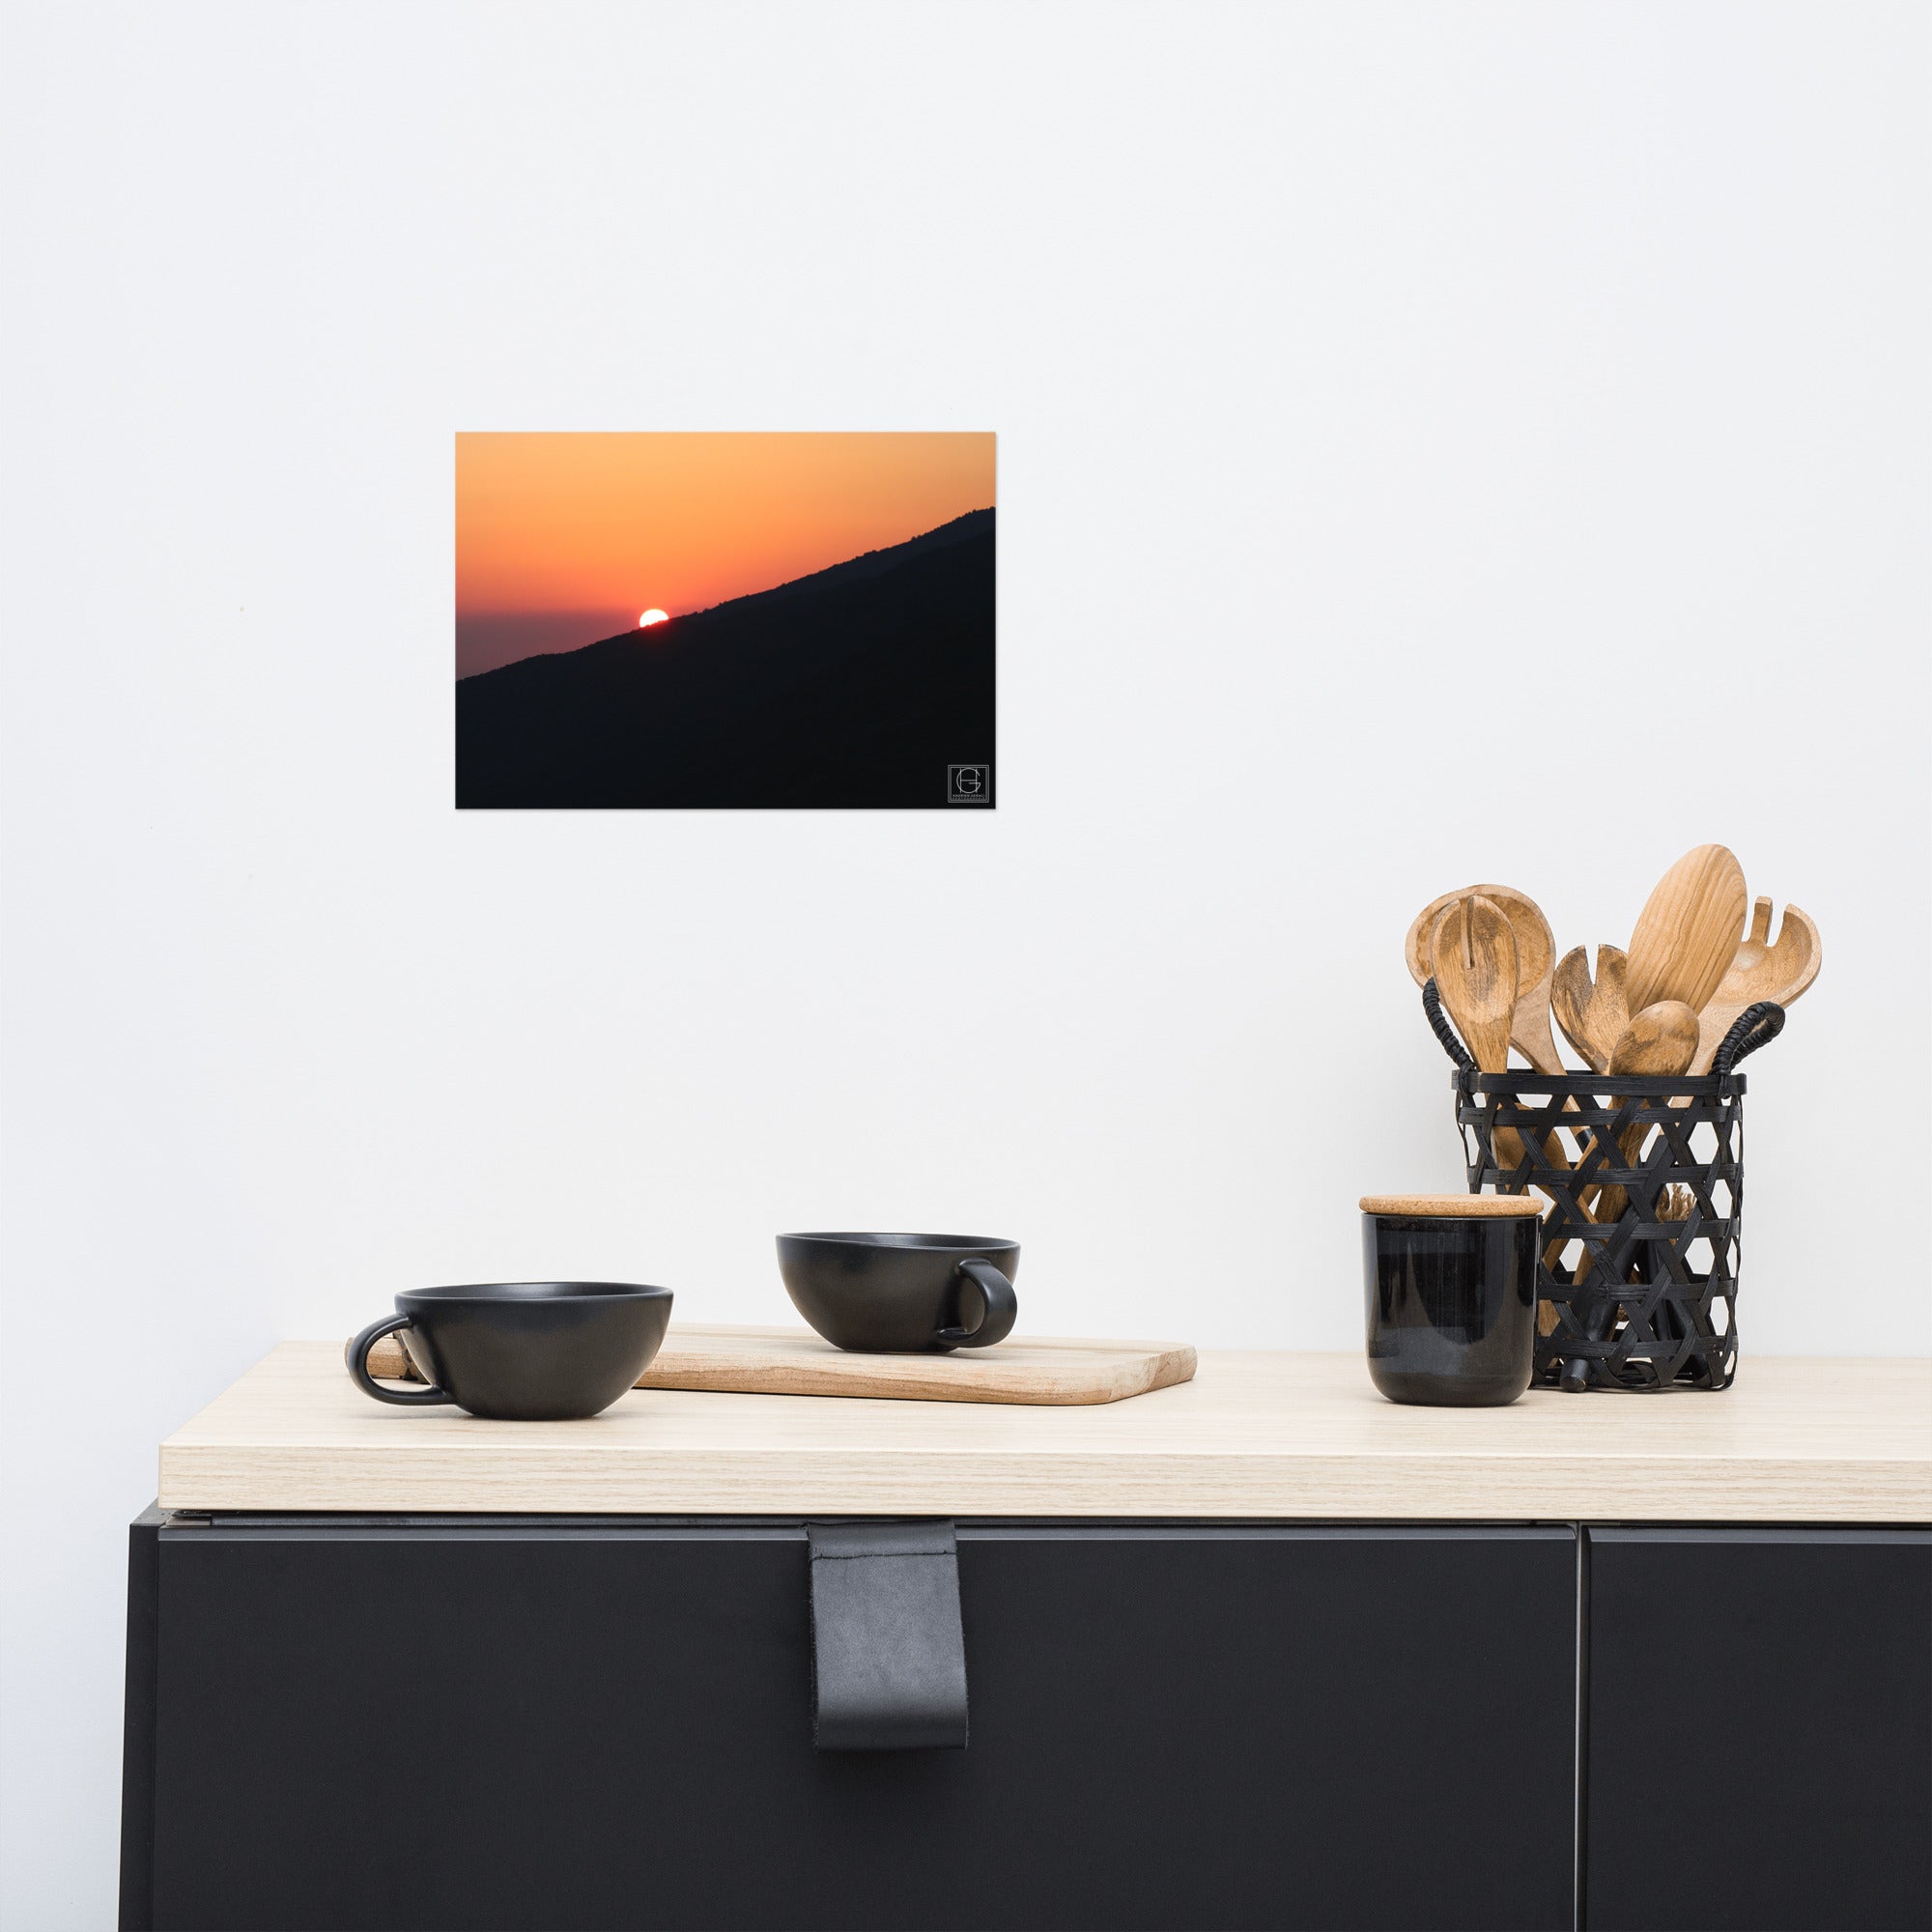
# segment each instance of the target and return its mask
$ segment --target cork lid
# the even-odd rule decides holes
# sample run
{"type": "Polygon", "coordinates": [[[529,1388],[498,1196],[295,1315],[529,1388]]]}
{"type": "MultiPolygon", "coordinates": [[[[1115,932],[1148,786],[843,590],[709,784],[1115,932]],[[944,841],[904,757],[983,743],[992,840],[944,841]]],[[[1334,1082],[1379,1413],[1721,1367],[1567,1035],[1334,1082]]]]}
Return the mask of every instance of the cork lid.
{"type": "Polygon", "coordinates": [[[1407,1194],[1369,1195],[1360,1198],[1360,1208],[1364,1213],[1452,1218],[1540,1217],[1545,1208],[1541,1199],[1534,1196],[1471,1195],[1466,1194],[1407,1194]]]}

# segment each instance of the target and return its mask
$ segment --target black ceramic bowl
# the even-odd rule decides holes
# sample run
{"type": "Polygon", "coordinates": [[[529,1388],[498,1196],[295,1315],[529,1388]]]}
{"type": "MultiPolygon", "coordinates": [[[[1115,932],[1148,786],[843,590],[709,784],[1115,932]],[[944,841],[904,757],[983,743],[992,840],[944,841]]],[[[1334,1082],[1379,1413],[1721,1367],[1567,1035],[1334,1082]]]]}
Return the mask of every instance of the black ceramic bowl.
{"type": "Polygon", "coordinates": [[[1009,1333],[1017,1313],[1011,1283],[1019,1256],[1018,1244],[998,1239],[929,1234],[811,1233],[778,1236],[781,1276],[797,1312],[824,1338],[843,1350],[872,1352],[946,1352],[957,1347],[989,1347],[1009,1333]]]}
{"type": "Polygon", "coordinates": [[[348,1346],[347,1366],[360,1388],[379,1401],[403,1406],[454,1404],[480,1417],[522,1420],[578,1419],[595,1415],[631,1388],[659,1350],[674,1298],[668,1289],[635,1284],[549,1282],[435,1287],[397,1294],[397,1315],[371,1324],[348,1346]],[[368,1347],[384,1334],[399,1331],[408,1354],[431,1386],[419,1392],[384,1388],[368,1376],[368,1347]]]}

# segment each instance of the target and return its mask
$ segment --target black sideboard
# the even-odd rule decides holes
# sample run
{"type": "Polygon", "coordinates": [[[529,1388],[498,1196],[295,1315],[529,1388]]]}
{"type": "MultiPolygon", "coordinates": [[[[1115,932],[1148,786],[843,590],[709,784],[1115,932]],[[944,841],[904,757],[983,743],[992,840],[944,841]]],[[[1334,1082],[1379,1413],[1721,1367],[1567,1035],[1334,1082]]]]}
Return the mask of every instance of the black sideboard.
{"type": "Polygon", "coordinates": [[[971,1704],[965,1750],[822,1751],[813,1748],[806,1521],[798,1518],[280,1516],[148,1511],[132,1527],[121,1925],[130,1928],[356,1928],[1097,1927],[1908,1927],[1932,1925],[1932,1533],[1923,1529],[960,1520],[956,1560],[971,1704]]]}

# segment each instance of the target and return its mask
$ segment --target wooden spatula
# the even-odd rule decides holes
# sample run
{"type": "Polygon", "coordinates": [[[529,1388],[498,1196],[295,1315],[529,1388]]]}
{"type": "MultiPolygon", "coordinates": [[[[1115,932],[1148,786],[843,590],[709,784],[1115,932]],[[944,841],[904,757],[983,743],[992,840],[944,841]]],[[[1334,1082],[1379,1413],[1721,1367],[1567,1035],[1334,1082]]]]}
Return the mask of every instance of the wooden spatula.
{"type": "Polygon", "coordinates": [[[1634,1015],[1659,1003],[1682,1002],[1697,1013],[1708,1004],[1732,964],[1743,933],[1748,900],[1742,867],[1725,846],[1711,844],[1692,849],[1674,864],[1652,892],[1638,919],[1628,950],[1627,1000],[1634,1015]]]}

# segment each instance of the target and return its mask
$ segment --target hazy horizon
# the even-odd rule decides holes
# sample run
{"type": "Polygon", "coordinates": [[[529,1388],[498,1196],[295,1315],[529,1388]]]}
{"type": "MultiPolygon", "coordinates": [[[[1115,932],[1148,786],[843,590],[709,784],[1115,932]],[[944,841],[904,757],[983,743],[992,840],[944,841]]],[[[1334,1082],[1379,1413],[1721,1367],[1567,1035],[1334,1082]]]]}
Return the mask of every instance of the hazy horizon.
{"type": "Polygon", "coordinates": [[[576,649],[635,626],[639,611],[483,611],[458,615],[456,622],[456,675],[458,680],[530,657],[576,649]]]}

